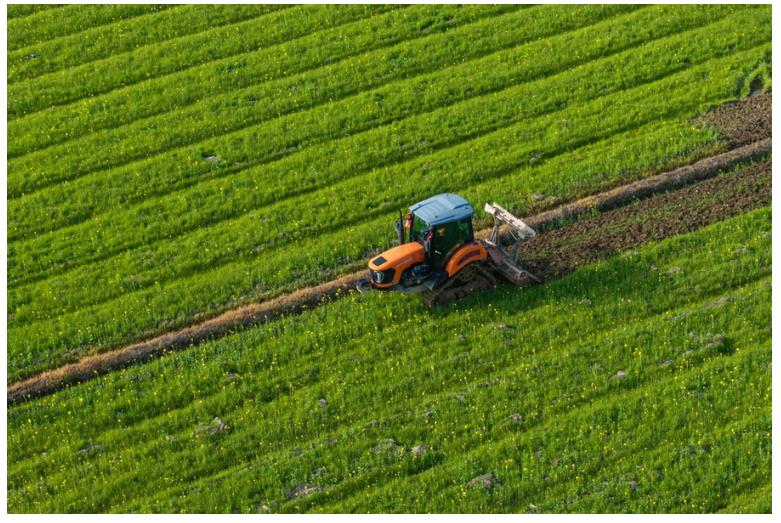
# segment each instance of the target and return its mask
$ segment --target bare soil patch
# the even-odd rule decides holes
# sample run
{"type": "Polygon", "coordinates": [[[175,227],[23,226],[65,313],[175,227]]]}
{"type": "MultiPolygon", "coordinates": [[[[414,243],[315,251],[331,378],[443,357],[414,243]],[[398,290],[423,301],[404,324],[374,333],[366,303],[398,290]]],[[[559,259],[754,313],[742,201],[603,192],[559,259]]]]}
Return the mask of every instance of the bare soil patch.
{"type": "Polygon", "coordinates": [[[729,174],[714,177],[676,191],[657,195],[632,205],[624,206],[543,234],[524,242],[521,257],[525,265],[530,271],[546,280],[560,277],[578,267],[655,240],[686,233],[770,203],[771,199],[771,161],[768,160],[729,174]]]}
{"type": "Polygon", "coordinates": [[[695,124],[705,124],[715,127],[719,132],[721,137],[729,148],[737,147],[760,140],[772,138],[772,119],[771,115],[772,93],[768,92],[737,101],[725,103],[701,116],[695,120],[695,124]]]}

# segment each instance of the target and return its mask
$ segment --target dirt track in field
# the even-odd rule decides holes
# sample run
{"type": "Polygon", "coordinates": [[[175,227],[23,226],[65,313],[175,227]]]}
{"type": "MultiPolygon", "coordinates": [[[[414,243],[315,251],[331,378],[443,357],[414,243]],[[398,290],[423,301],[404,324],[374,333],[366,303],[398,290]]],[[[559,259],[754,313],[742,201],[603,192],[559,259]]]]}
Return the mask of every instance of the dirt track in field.
{"type": "Polygon", "coordinates": [[[771,161],[768,160],[724,176],[717,176],[672,192],[657,195],[628,206],[618,208],[543,234],[524,243],[521,257],[527,269],[546,280],[558,278],[582,266],[649,242],[693,231],[710,224],[771,203],[771,161]]]}
{"type": "MultiPolygon", "coordinates": [[[[770,202],[770,161],[765,161],[726,176],[713,176],[735,165],[759,159],[767,155],[771,148],[769,115],[756,118],[744,117],[737,123],[719,109],[704,116],[711,125],[717,125],[725,138],[733,145],[752,136],[757,140],[714,157],[565,205],[524,219],[532,227],[546,232],[523,244],[522,259],[532,272],[546,279],[556,278],[586,264],[647,242],[690,231],[770,202]],[[573,223],[567,223],[597,210],[603,214],[573,223]],[[641,198],[649,198],[634,205],[626,205],[641,198]],[[721,126],[721,120],[729,122],[731,126],[721,126]],[[676,192],[659,194],[684,187],[676,192]]],[[[78,361],[10,385],[7,390],[7,401],[9,405],[55,392],[71,384],[81,382],[132,365],[138,364],[210,339],[215,339],[247,326],[267,322],[283,315],[296,314],[349,292],[366,273],[362,270],[316,286],[299,290],[265,302],[247,305],[227,312],[198,324],[105,353],[86,357],[78,361]]],[[[769,96],[762,95],[734,105],[726,104],[723,110],[736,113],[769,112],[769,96]]],[[[489,230],[478,232],[477,237],[486,237],[489,230]]]]}

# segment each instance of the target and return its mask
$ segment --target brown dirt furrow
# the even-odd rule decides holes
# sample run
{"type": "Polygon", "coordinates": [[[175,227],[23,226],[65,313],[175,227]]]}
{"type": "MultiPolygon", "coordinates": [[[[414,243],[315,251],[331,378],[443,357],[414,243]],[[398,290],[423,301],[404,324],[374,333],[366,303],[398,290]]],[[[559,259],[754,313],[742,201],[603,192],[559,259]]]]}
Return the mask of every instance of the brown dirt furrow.
{"type": "Polygon", "coordinates": [[[526,268],[545,280],[558,278],[582,266],[649,242],[689,232],[767,204],[771,203],[771,161],[767,160],[723,176],[717,176],[675,191],[655,195],[647,199],[594,216],[542,234],[524,243],[521,257],[526,268]]]}
{"type": "MultiPolygon", "coordinates": [[[[10,385],[7,390],[7,401],[9,405],[55,392],[69,385],[87,380],[112,371],[143,362],[206,340],[221,337],[241,327],[267,322],[282,315],[297,313],[351,291],[359,279],[366,276],[362,270],[313,287],[302,289],[265,302],[243,306],[192,326],[104,353],[85,357],[78,361],[10,385]]],[[[711,177],[737,164],[757,159],[770,152],[771,139],[765,139],[660,175],[579,200],[568,205],[524,219],[531,226],[540,230],[550,229],[584,215],[616,208],[642,198],[711,177]]],[[[545,233],[524,244],[525,261],[532,271],[545,278],[555,277],[568,271],[578,265],[616,251],[624,246],[637,244],[625,238],[612,240],[605,245],[601,244],[601,236],[593,239],[594,244],[588,244],[588,235],[581,239],[582,247],[566,242],[583,233],[585,224],[596,218],[567,225],[561,229],[545,233]]],[[[706,220],[707,211],[701,210],[702,216],[691,216],[682,211],[676,220],[694,220],[695,224],[732,215],[722,206],[706,220]]],[[[655,232],[646,232],[648,241],[692,229],[678,229],[675,224],[668,224],[668,229],[655,232]]],[[[731,175],[723,178],[732,180],[741,179],[741,176],[731,175]]],[[[486,237],[489,230],[478,232],[477,237],[486,237]]],[[[751,198],[746,197],[747,205],[756,205],[751,198]]],[[[591,224],[585,231],[591,233],[595,230],[591,224]]],[[[632,206],[628,213],[632,213],[638,206],[632,206]]],[[[766,192],[767,202],[770,197],[769,188],[766,192]]],[[[635,226],[638,235],[643,231],[635,226]]],[[[690,189],[696,191],[699,185],[690,189]]],[[[734,209],[742,208],[735,204],[734,209]]]]}
{"type": "Polygon", "coordinates": [[[634,200],[644,198],[661,191],[666,191],[709,178],[738,163],[759,159],[771,150],[771,138],[758,141],[662,174],[642,179],[630,184],[626,185],[564,205],[552,210],[538,214],[525,220],[529,225],[538,230],[543,230],[578,217],[596,210],[605,211],[628,204],[634,200]]]}

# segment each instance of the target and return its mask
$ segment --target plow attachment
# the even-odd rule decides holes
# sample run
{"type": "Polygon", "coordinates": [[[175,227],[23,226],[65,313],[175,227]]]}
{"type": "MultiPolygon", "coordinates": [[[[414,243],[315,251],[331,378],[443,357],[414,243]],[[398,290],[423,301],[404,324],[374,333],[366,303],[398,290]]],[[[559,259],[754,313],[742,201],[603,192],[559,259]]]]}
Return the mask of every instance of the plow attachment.
{"type": "Polygon", "coordinates": [[[536,232],[524,222],[502,207],[495,203],[491,204],[486,203],[484,208],[487,213],[494,217],[494,226],[485,244],[490,259],[493,263],[495,269],[508,281],[519,287],[527,286],[542,282],[539,278],[522,268],[518,260],[518,255],[521,242],[536,236],[536,232]],[[506,236],[510,240],[512,253],[508,252],[500,243],[500,230],[505,228],[506,236]]]}

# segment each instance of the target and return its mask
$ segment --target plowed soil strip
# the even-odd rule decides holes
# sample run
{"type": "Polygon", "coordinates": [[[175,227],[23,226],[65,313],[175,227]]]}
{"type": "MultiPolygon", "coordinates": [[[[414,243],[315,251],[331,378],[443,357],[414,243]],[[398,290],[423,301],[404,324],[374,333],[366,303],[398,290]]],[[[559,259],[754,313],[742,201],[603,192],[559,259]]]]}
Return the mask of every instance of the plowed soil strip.
{"type": "MultiPolygon", "coordinates": [[[[525,219],[535,229],[546,230],[594,211],[614,211],[555,229],[523,244],[524,261],[531,270],[545,279],[555,278],[581,265],[649,241],[685,232],[770,202],[770,161],[763,162],[724,177],[712,178],[717,174],[737,164],[761,158],[770,151],[772,141],[768,138],[686,166],[578,201],[525,219]],[[630,202],[709,178],[713,179],[675,193],[661,195],[632,206],[620,208],[630,202]],[[623,223],[625,230],[616,226],[623,223]]],[[[7,392],[8,405],[55,392],[69,385],[90,379],[106,373],[149,360],[203,341],[220,337],[241,327],[266,322],[287,314],[294,314],[352,291],[358,279],[366,276],[362,270],[313,287],[302,289],[265,302],[247,305],[224,313],[202,323],[108,352],[86,357],[78,361],[10,385],[7,392]]],[[[484,237],[488,234],[486,229],[477,235],[484,237]]]]}
{"type": "Polygon", "coordinates": [[[558,278],[582,266],[649,242],[693,231],[712,223],[726,219],[770,203],[771,199],[771,161],[767,160],[726,175],[714,177],[676,191],[656,195],[648,199],[595,216],[546,233],[523,243],[522,261],[525,267],[545,280],[558,278]]]}

